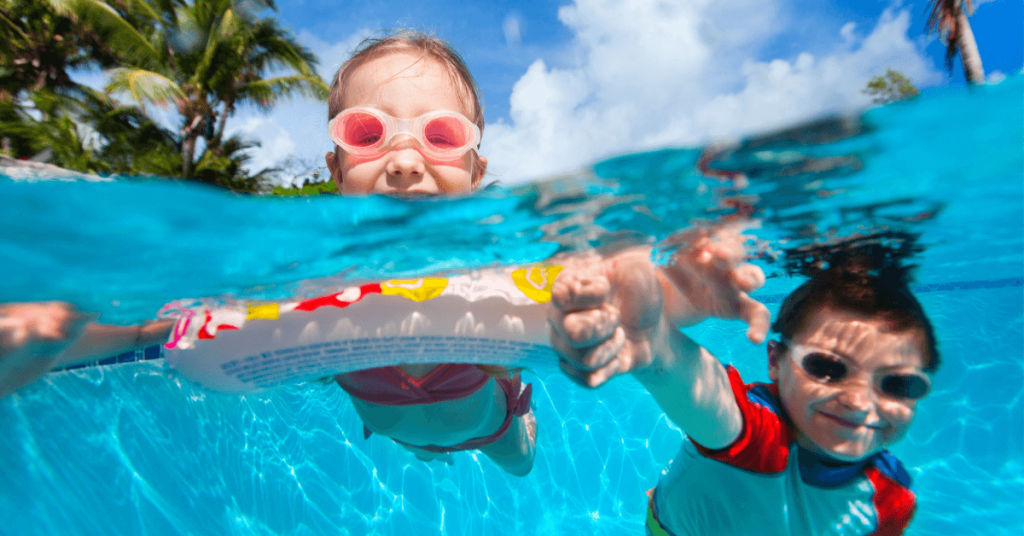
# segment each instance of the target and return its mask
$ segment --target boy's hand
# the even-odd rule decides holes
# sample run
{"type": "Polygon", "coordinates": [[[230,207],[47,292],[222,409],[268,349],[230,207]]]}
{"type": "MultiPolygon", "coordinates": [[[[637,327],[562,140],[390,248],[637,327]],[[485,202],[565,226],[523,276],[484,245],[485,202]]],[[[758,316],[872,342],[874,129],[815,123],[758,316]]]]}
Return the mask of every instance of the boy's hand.
{"type": "Polygon", "coordinates": [[[748,238],[739,226],[724,226],[715,228],[693,228],[670,238],[669,242],[682,244],[662,273],[671,284],[666,286],[665,312],[672,324],[679,327],[694,325],[710,317],[741,320],[748,324],[747,338],[756,344],[763,342],[770,327],[770,313],[764,305],[749,297],[748,293],[755,291],[764,285],[765,275],[759,267],[744,262],[746,255],[744,245],[748,238]]]}
{"type": "Polygon", "coordinates": [[[573,380],[585,386],[596,387],[614,376],[650,366],[657,356],[656,350],[666,344],[666,330],[693,325],[709,317],[744,320],[749,326],[747,336],[753,343],[763,342],[770,325],[770,313],[764,305],[746,295],[764,284],[764,275],[759,267],[743,263],[745,238],[735,226],[714,229],[694,229],[674,237],[674,241],[682,244],[667,267],[658,269],[650,259],[650,248],[633,248],[602,257],[595,253],[566,260],[552,290],[553,307],[549,312],[553,347],[560,356],[561,369],[573,380]]]}
{"type": "Polygon", "coordinates": [[[80,338],[92,317],[78,313],[73,305],[62,302],[46,302],[42,303],[17,303],[0,305],[0,397],[4,397],[19,388],[39,379],[57,364],[59,354],[80,338]]]}
{"type": "Polygon", "coordinates": [[[612,377],[650,365],[654,356],[653,346],[667,327],[662,313],[663,295],[657,268],[650,260],[650,248],[641,247],[625,250],[603,258],[596,253],[567,259],[552,289],[552,307],[549,311],[549,322],[552,328],[552,346],[559,355],[561,369],[567,376],[584,386],[597,387],[612,377]]]}

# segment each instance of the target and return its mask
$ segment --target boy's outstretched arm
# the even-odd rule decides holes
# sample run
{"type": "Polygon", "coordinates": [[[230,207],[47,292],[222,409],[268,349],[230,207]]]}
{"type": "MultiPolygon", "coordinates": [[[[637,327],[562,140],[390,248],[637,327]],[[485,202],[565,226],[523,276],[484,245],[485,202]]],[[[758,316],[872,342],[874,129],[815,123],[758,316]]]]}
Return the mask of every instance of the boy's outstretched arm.
{"type": "Polygon", "coordinates": [[[579,383],[594,388],[616,375],[632,371],[671,419],[699,443],[711,449],[726,447],[740,434],[742,423],[725,370],[715,357],[680,332],[677,328],[694,324],[710,316],[742,319],[749,325],[748,336],[754,343],[763,341],[771,317],[765,307],[746,295],[763,284],[763,273],[753,265],[742,264],[742,243],[711,236],[712,231],[694,231],[667,267],[659,269],[650,260],[650,249],[638,248],[603,257],[594,256],[570,260],[555,283],[549,320],[552,326],[552,345],[560,355],[562,371],[579,383]]]}
{"type": "Polygon", "coordinates": [[[174,323],[169,320],[162,320],[138,326],[116,326],[92,323],[93,315],[80,314],[73,305],[62,302],[0,304],[0,397],[6,396],[19,388],[34,382],[54,368],[68,366],[165,342],[174,323]]]}

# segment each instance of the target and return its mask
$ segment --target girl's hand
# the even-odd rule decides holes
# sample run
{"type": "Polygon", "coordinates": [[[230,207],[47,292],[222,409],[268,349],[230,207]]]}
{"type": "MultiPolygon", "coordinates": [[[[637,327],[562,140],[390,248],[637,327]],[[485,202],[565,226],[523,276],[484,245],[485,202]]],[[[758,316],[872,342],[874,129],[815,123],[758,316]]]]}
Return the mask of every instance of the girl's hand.
{"type": "Polygon", "coordinates": [[[58,363],[59,355],[82,336],[92,316],[79,314],[73,305],[63,302],[44,302],[40,303],[17,303],[0,305],[0,398],[41,378],[58,363]]]}

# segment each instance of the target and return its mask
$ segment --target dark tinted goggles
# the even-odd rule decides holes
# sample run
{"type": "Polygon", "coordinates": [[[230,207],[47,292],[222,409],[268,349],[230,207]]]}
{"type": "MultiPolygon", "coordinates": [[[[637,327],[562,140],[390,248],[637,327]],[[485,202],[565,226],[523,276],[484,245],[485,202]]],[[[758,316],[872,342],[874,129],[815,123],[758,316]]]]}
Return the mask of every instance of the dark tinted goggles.
{"type": "MultiPolygon", "coordinates": [[[[917,372],[893,372],[875,377],[875,388],[884,395],[891,398],[909,400],[918,400],[927,395],[930,390],[930,381],[925,374],[917,372]]],[[[797,360],[803,370],[811,377],[820,382],[830,384],[838,384],[848,379],[851,373],[851,367],[840,357],[824,352],[810,351],[797,360]]],[[[795,350],[800,345],[791,345],[795,350]]]]}

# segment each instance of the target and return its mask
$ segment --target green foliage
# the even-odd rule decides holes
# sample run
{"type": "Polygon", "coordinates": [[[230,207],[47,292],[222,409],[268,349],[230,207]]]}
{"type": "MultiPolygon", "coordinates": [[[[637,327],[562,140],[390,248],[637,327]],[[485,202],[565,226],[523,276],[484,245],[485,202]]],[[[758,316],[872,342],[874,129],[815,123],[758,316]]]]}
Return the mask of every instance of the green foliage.
{"type": "Polygon", "coordinates": [[[312,183],[306,180],[301,188],[286,188],[279,186],[273,188],[272,194],[276,196],[293,196],[300,195],[304,196],[326,194],[338,194],[339,192],[333,180],[328,180],[324,182],[312,183]]]}
{"type": "Polygon", "coordinates": [[[910,79],[899,72],[888,68],[884,76],[876,76],[870,79],[866,87],[863,92],[872,97],[874,103],[885,104],[915,97],[919,94],[919,90],[911,83],[910,79]]]}
{"type": "Polygon", "coordinates": [[[0,48],[0,100],[8,101],[22,97],[28,92],[45,88],[57,91],[74,91],[77,87],[68,74],[69,69],[106,68],[116,64],[116,57],[103,41],[104,34],[79,23],[64,10],[56,10],[50,1],[38,0],[1,0],[0,5],[0,38],[4,45],[0,48]]]}
{"type": "Polygon", "coordinates": [[[233,136],[223,141],[218,151],[205,151],[202,158],[196,164],[194,172],[195,179],[230,189],[237,192],[262,193],[268,188],[276,170],[272,168],[261,170],[251,175],[246,169],[244,165],[252,159],[247,150],[260,147],[259,142],[243,139],[233,136]]]}
{"type": "Polygon", "coordinates": [[[880,104],[886,104],[915,97],[919,94],[919,90],[911,83],[910,79],[899,72],[888,68],[884,76],[876,76],[870,79],[866,87],[862,92],[872,97],[873,102],[880,104]]]}
{"type": "Polygon", "coordinates": [[[0,0],[0,91],[0,152],[19,158],[43,156],[56,165],[83,172],[115,174],[149,174],[198,180],[242,191],[262,191],[278,170],[266,169],[252,174],[244,168],[256,143],[224,135],[226,121],[240,105],[251,104],[266,112],[282,99],[301,94],[325,100],[329,89],[315,72],[316,58],[273,18],[259,16],[268,9],[277,10],[272,0],[0,0]],[[112,69],[106,95],[76,84],[69,76],[69,71],[92,68],[112,69]],[[180,128],[167,131],[146,116],[147,106],[170,106],[180,114],[180,128]],[[126,106],[110,98],[110,94],[126,95],[139,106],[126,106]],[[267,74],[285,72],[280,76],[268,78],[267,74]]]}
{"type": "Polygon", "coordinates": [[[178,151],[172,134],[154,123],[136,108],[119,105],[105,95],[83,87],[76,96],[70,96],[43,89],[33,92],[24,106],[9,102],[0,103],[0,128],[8,142],[10,156],[20,158],[48,155],[49,163],[77,171],[105,174],[161,174],[162,169],[153,165],[173,158],[178,151]]]}
{"type": "Polygon", "coordinates": [[[223,141],[226,122],[240,104],[251,104],[266,112],[281,100],[298,94],[326,100],[329,88],[315,72],[316,58],[273,18],[260,18],[251,7],[277,9],[270,0],[242,2],[231,0],[181,0],[162,7],[166,11],[152,23],[151,41],[162,51],[158,62],[128,62],[111,77],[106,91],[126,94],[141,105],[174,106],[180,116],[183,159],[182,175],[188,178],[199,178],[194,169],[207,155],[196,155],[199,137],[204,139],[205,151],[224,157],[223,141]],[[292,70],[294,74],[272,78],[265,77],[280,70],[292,70]]]}

